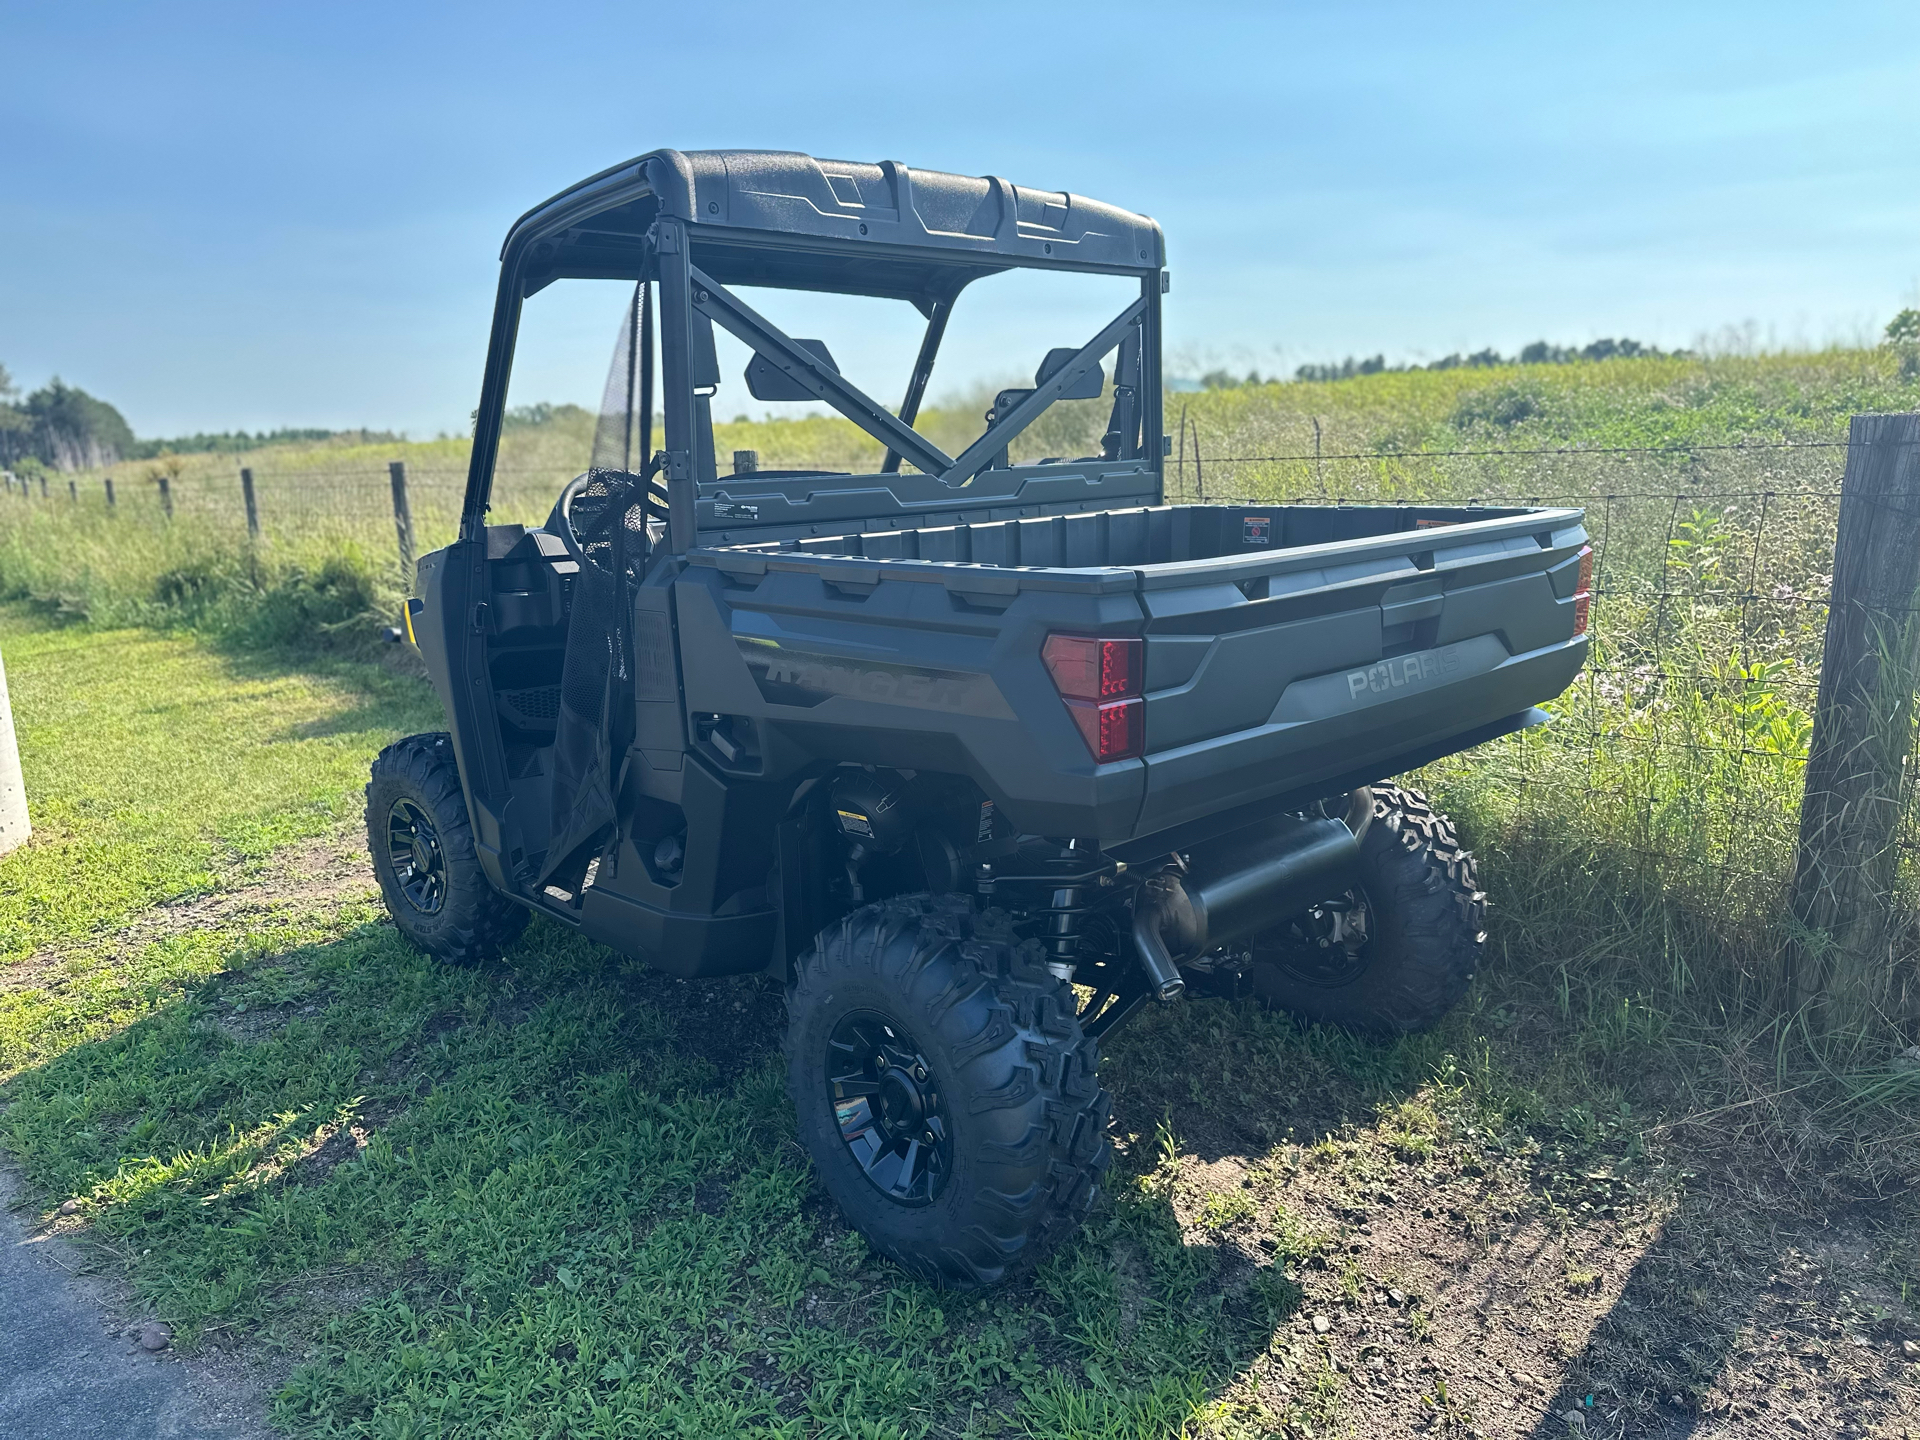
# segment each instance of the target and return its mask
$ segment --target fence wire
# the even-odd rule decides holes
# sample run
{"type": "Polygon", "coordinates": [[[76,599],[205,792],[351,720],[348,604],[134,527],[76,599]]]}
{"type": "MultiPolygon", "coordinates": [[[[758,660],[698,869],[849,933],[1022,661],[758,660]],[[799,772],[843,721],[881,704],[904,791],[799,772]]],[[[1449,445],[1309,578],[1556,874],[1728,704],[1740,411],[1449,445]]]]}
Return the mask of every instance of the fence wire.
{"type": "MultiPolygon", "coordinates": [[[[1370,454],[1186,457],[1170,480],[1182,498],[1208,501],[1405,502],[1583,507],[1595,554],[1590,660],[1571,690],[1548,706],[1553,724],[1429,766],[1428,784],[1473,787],[1518,833],[1544,836],[1574,828],[1627,852],[1647,885],[1684,888],[1731,923],[1777,915],[1791,871],[1827,619],[1845,443],[1814,443],[1370,454]]],[[[1920,823],[1907,803],[1898,840],[1908,858],[1920,850],[1920,823]]]]}
{"type": "MultiPolygon", "coordinates": [[[[1170,501],[1541,505],[1583,507],[1595,554],[1591,660],[1574,687],[1552,704],[1554,724],[1430,767],[1433,784],[1478,786],[1518,825],[1567,823],[1569,805],[1668,875],[1682,866],[1715,891],[1716,904],[1772,910],[1790,869],[1821,660],[1845,442],[1361,453],[1204,455],[1184,437],[1167,470],[1170,501]]],[[[394,549],[390,481],[384,461],[321,468],[253,470],[264,539],[354,543],[382,557],[394,549]]],[[[407,465],[418,548],[447,544],[456,531],[467,468],[457,461],[407,465]]],[[[245,542],[238,471],[177,476],[170,489],[176,520],[226,528],[245,542]]],[[[496,474],[494,520],[538,523],[572,472],[558,465],[503,465],[496,474]]],[[[117,513],[158,514],[153,484],[121,483],[117,513]]],[[[1900,833],[1904,851],[1920,855],[1920,824],[1908,803],[1900,833]]],[[[23,492],[9,503],[71,504],[58,480],[48,501],[23,492]]],[[[105,502],[94,479],[79,504],[101,510],[105,502]]]]}

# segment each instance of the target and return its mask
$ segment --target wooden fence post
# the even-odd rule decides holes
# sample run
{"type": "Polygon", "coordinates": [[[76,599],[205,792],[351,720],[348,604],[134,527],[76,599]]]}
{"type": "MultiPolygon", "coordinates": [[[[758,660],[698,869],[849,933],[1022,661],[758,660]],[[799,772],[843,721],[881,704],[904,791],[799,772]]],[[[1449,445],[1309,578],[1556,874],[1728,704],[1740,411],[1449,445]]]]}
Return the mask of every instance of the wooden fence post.
{"type": "Polygon", "coordinates": [[[115,488],[113,478],[109,476],[104,479],[107,506],[111,509],[116,506],[115,488]]]}
{"type": "Polygon", "coordinates": [[[25,843],[31,833],[24,783],[7,687],[3,661],[0,661],[0,856],[5,854],[25,843]]]}
{"type": "Polygon", "coordinates": [[[42,500],[48,499],[48,483],[46,477],[43,475],[39,477],[39,483],[42,500]]]}
{"type": "Polygon", "coordinates": [[[756,450],[734,450],[733,455],[733,474],[738,475],[752,474],[758,471],[758,454],[756,450]]]}
{"type": "Polygon", "coordinates": [[[260,537],[260,528],[254,479],[252,469],[243,467],[240,472],[241,482],[249,540],[257,542],[260,537]]]}
{"type": "Polygon", "coordinates": [[[70,478],[68,485],[70,502],[77,503],[77,482],[70,478]]]}
{"type": "Polygon", "coordinates": [[[173,519],[174,509],[170,486],[170,478],[163,473],[155,477],[158,484],[160,502],[164,517],[169,522],[173,519]]]}
{"type": "Polygon", "coordinates": [[[1867,1024],[1892,996],[1891,918],[1898,867],[1895,838],[1905,793],[1916,681],[1920,676],[1920,627],[1914,611],[1920,596],[1920,414],[1857,414],[1851,424],[1834,553],[1833,583],[1803,800],[1791,898],[1794,915],[1809,934],[1789,951],[1786,974],[1789,1007],[1816,1006],[1829,1029],[1867,1024]]]}
{"type": "Polygon", "coordinates": [[[394,515],[401,566],[403,588],[410,592],[414,584],[415,561],[415,540],[408,493],[405,465],[403,461],[392,461],[389,467],[394,515]]]}

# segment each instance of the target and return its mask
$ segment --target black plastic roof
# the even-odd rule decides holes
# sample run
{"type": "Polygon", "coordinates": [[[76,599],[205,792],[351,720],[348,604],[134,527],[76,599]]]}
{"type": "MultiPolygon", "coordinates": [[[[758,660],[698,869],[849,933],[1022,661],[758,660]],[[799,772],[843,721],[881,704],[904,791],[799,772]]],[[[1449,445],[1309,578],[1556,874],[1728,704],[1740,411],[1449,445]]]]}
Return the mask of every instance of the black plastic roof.
{"type": "Polygon", "coordinates": [[[502,258],[524,245],[528,289],[565,275],[628,279],[638,271],[641,238],[662,211],[688,222],[695,264],[722,284],[763,285],[899,297],[923,302],[984,273],[1021,266],[1140,274],[1164,265],[1163,237],[1155,221],[1069,192],[1029,189],[995,177],[971,177],[910,168],[896,162],[867,163],[824,160],[794,152],[658,150],[584,180],[520,218],[509,234],[502,258]]]}

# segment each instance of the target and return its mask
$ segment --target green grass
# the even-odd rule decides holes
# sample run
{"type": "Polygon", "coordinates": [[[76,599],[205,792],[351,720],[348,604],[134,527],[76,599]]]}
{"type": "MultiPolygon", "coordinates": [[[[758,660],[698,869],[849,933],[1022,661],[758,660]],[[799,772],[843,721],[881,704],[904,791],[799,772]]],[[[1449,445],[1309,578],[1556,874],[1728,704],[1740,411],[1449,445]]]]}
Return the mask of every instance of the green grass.
{"type": "MultiPolygon", "coordinates": [[[[434,964],[402,944],[366,894],[234,913],[176,933],[123,932],[9,998],[0,1137],[47,1205],[77,1197],[81,1231],[186,1346],[243,1344],[282,1368],[274,1419],[294,1435],[1012,1435],[1083,1437],[1263,1434],[1340,1425],[1345,1383],[1287,1329],[1311,1290],[1324,1306],[1360,1289],[1342,1234],[1289,1212],[1286,1185],[1316,1175],[1364,1201],[1409,1161],[1566,1131],[1582,1158],[1622,1144],[1589,1110],[1618,1110],[1622,1090],[1590,1064],[1530,1080],[1484,1046],[1485,1004],[1469,1006],[1439,1034],[1383,1047],[1240,1007],[1200,1004],[1146,1017],[1110,1048],[1121,1155],[1109,1196],[1078,1240],[1029,1280],[981,1297],[936,1293],[876,1260],[838,1218],[794,1140],[777,1051],[781,998],[769,981],[674,982],[538,922],[503,966],[468,972],[434,964]],[[1244,1184],[1216,1192],[1192,1178],[1202,1158],[1226,1152],[1257,1159],[1244,1184]]],[[[246,882],[248,857],[336,824],[368,757],[394,730],[418,723],[418,689],[363,668],[257,673],[192,642],[32,623],[8,610],[4,629],[36,804],[44,815],[83,814],[116,771],[95,752],[165,695],[197,764],[164,766],[158,749],[131,754],[142,790],[98,818],[122,840],[82,846],[54,827],[0,867],[7,884],[105,924],[139,902],[104,890],[131,869],[149,899],[246,882]],[[221,796],[190,777],[201,766],[226,777],[221,796]]]]}
{"type": "Polygon", "coordinates": [[[189,928],[170,939],[121,953],[116,927],[158,904],[207,894],[248,880],[272,852],[296,840],[335,831],[356,808],[370,754],[397,733],[435,726],[437,706],[421,685],[371,665],[334,661],[316,672],[213,651],[187,638],[55,624],[16,603],[0,607],[0,632],[28,784],[34,840],[0,864],[0,1074],[53,1055],[86,1038],[111,1033],[175,999],[183,987],[220,968],[235,942],[252,943],[244,930],[225,936],[189,928]]]}
{"type": "Polygon", "coordinates": [[[438,706],[421,686],[370,665],[343,663],[315,674],[264,659],[212,652],[188,639],[138,630],[110,631],[46,624],[17,604],[0,611],[0,634],[27,767],[35,842],[0,870],[0,967],[49,944],[73,940],[154,903],[203,892],[242,873],[280,845],[334,828],[357,804],[370,752],[396,733],[435,727],[438,706]]]}

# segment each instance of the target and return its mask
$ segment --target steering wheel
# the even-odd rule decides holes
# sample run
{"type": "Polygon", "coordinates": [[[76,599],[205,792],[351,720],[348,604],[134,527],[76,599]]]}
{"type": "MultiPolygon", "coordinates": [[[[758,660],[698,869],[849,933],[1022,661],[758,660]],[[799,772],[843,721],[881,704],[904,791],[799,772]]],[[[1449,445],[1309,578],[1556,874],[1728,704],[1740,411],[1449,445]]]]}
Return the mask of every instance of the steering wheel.
{"type": "Polygon", "coordinates": [[[628,566],[636,574],[642,567],[652,539],[644,508],[646,478],[625,472],[592,469],[565,485],[544,528],[559,536],[571,558],[609,574],[613,573],[616,529],[624,523],[627,530],[628,566]]]}
{"type": "Polygon", "coordinates": [[[593,479],[592,472],[580,474],[563,488],[543,528],[558,536],[572,558],[584,562],[586,556],[575,530],[573,516],[574,503],[580,493],[593,479]]]}

